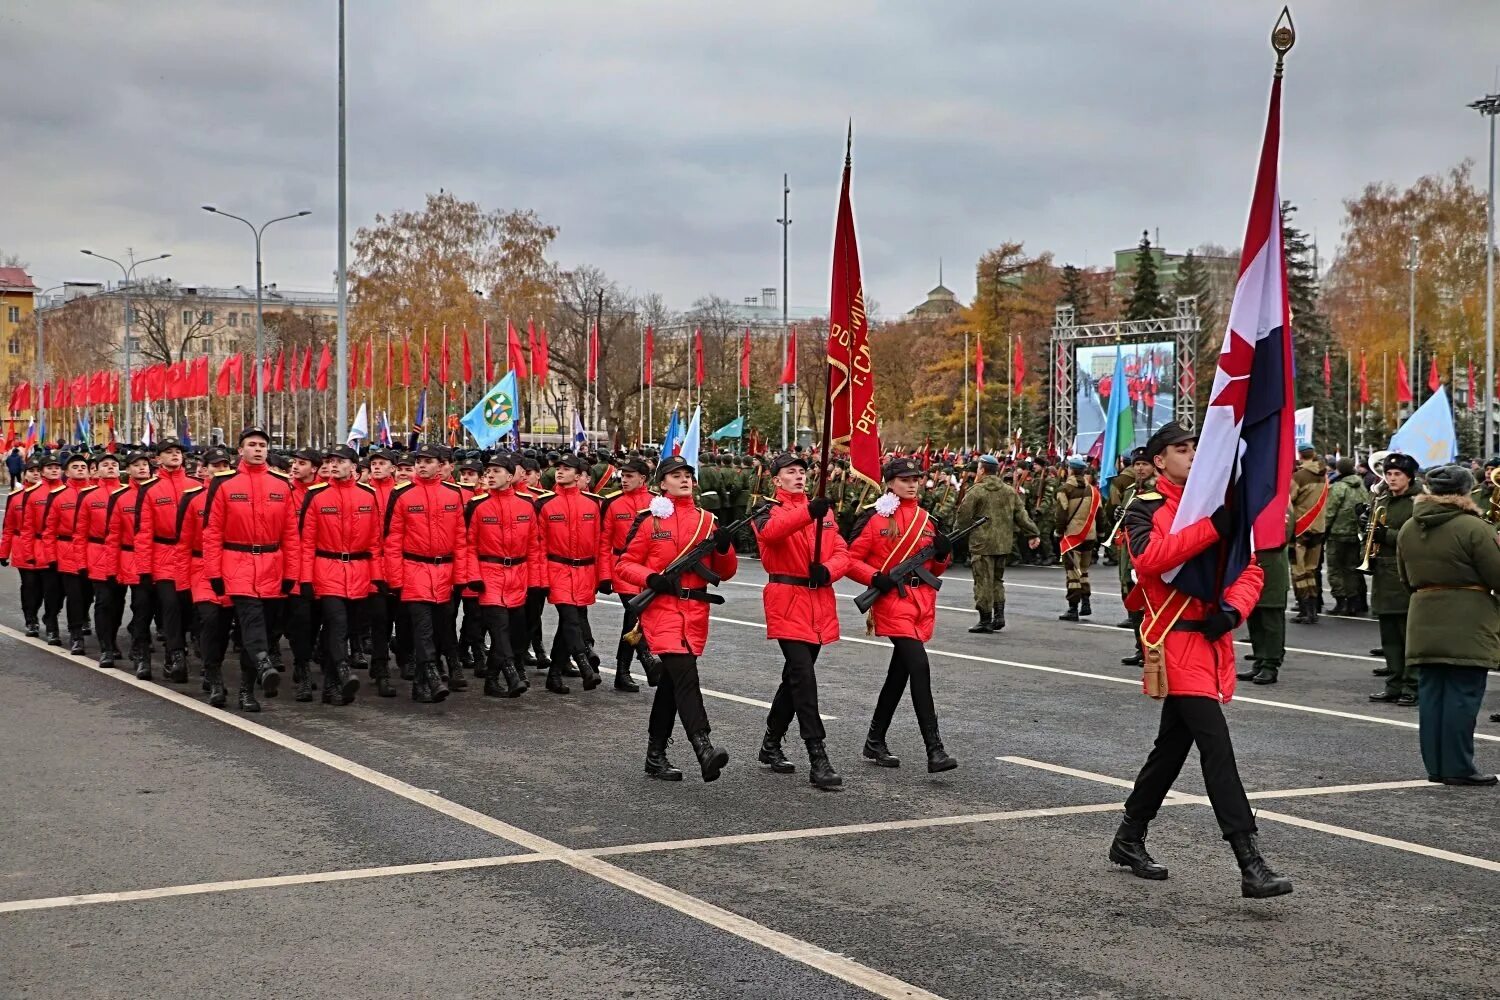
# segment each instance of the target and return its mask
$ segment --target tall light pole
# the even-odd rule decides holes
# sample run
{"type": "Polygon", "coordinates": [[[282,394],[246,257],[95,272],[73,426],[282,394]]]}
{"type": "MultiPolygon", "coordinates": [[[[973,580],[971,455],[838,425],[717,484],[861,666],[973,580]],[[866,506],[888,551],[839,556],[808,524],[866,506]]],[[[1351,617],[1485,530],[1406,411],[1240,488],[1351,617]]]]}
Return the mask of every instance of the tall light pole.
{"type": "MultiPolygon", "coordinates": [[[[124,326],[122,391],[124,408],[124,427],[129,440],[132,412],[132,401],[130,389],[132,352],[130,333],[133,315],[132,307],[127,297],[124,303],[124,326]]],[[[135,268],[140,265],[170,258],[173,254],[165,253],[138,261],[132,260],[128,267],[122,262],[84,248],[80,253],[115,264],[122,270],[123,284],[130,284],[135,268]]]]}
{"type": "Polygon", "coordinates": [[[1416,400],[1418,393],[1419,377],[1416,364],[1415,339],[1415,284],[1419,261],[1419,239],[1414,233],[1410,238],[1408,260],[1404,268],[1409,272],[1409,340],[1408,375],[1412,412],[1416,410],[1416,400]]]}
{"type": "Polygon", "coordinates": [[[1489,147],[1486,225],[1486,346],[1484,431],[1483,438],[1484,456],[1494,455],[1495,432],[1494,419],[1495,371],[1495,346],[1494,323],[1495,198],[1496,142],[1495,118],[1500,112],[1500,94],[1491,94],[1468,105],[1489,119],[1489,147]]]}
{"type": "Polygon", "coordinates": [[[348,430],[348,393],[347,378],[341,374],[348,371],[347,285],[347,193],[345,51],[345,1],[339,0],[338,31],[338,108],[337,121],[338,143],[337,211],[337,313],[336,356],[337,370],[341,376],[336,382],[336,433],[342,435],[348,430]]]}
{"type": "Polygon", "coordinates": [[[256,391],[254,423],[264,429],[265,423],[264,397],[265,393],[264,362],[265,354],[262,293],[262,239],[264,231],[274,223],[302,217],[311,214],[308,209],[269,220],[258,227],[243,217],[220,210],[211,205],[202,205],[204,211],[242,222],[251,230],[255,241],[256,299],[256,329],[255,370],[256,391]]]}
{"type": "MultiPolygon", "coordinates": [[[[792,221],[789,215],[789,189],[788,176],[785,172],[783,178],[783,212],[781,217],[776,220],[783,230],[783,267],[782,298],[783,328],[781,342],[781,352],[784,367],[788,347],[789,329],[788,269],[788,230],[792,221]]],[[[795,392],[795,387],[783,384],[781,388],[781,397],[782,451],[789,449],[789,393],[795,392]]]]}

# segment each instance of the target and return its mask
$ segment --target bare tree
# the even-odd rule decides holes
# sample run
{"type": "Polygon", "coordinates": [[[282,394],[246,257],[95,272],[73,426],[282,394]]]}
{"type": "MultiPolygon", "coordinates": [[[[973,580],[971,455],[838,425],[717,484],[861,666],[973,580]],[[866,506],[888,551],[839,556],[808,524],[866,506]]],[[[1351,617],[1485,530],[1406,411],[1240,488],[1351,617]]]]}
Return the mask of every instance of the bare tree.
{"type": "Polygon", "coordinates": [[[223,317],[170,280],[149,279],[131,284],[126,293],[132,313],[132,333],[137,337],[143,359],[150,362],[172,363],[184,359],[194,345],[210,340],[214,335],[225,328],[223,317]]]}

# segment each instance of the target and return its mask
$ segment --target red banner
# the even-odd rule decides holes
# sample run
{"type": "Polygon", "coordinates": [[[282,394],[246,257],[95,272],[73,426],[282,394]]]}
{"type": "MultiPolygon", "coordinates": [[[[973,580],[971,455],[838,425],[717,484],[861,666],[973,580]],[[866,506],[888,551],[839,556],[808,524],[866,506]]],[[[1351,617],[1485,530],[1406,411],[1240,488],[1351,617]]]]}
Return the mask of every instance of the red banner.
{"type": "Polygon", "coordinates": [[[424,325],[422,348],[417,382],[424,387],[430,380],[430,361],[429,352],[428,329],[424,325]]]}
{"type": "Polygon", "coordinates": [[[1396,370],[1396,398],[1398,402],[1412,402],[1412,393],[1404,358],[1398,356],[1396,370]]]}
{"type": "Polygon", "coordinates": [[[644,336],[642,368],[642,381],[644,385],[649,387],[654,386],[654,331],[652,327],[647,325],[644,336]]]}
{"type": "Polygon", "coordinates": [[[740,366],[740,387],[747,391],[750,387],[751,334],[748,326],[744,332],[740,366]]]}
{"type": "Polygon", "coordinates": [[[462,345],[461,356],[463,379],[466,384],[472,383],[474,376],[469,334],[466,324],[461,327],[462,345]]]}
{"type": "MultiPolygon", "coordinates": [[[[515,371],[518,380],[526,380],[529,376],[528,370],[520,339],[519,333],[511,322],[507,319],[507,362],[509,367],[515,371]]],[[[534,335],[531,335],[532,344],[533,360],[535,359],[534,335]]]]}
{"type": "Polygon", "coordinates": [[[445,323],[442,328],[442,338],[438,365],[439,369],[439,381],[446,386],[449,380],[449,371],[450,363],[448,333],[445,323]]]}
{"type": "Polygon", "coordinates": [[[590,325],[588,346],[587,369],[587,382],[597,382],[598,376],[599,352],[599,332],[597,324],[590,325]]]}
{"type": "Polygon", "coordinates": [[[322,348],[317,367],[315,386],[318,391],[326,391],[328,387],[329,370],[332,364],[332,355],[326,342],[322,348]]]}
{"type": "Polygon", "coordinates": [[[1331,396],[1332,384],[1332,379],[1331,360],[1328,352],[1325,348],[1325,355],[1323,361],[1323,377],[1325,385],[1325,395],[1331,396]]]}
{"type": "Polygon", "coordinates": [[[784,386],[795,384],[797,380],[797,365],[796,326],[791,326],[788,331],[786,345],[786,353],[783,370],[781,375],[780,384],[784,386]]]}
{"type": "Polygon", "coordinates": [[[1367,370],[1367,358],[1362,350],[1359,380],[1359,401],[1362,406],[1369,404],[1370,398],[1367,370]]]}
{"type": "Polygon", "coordinates": [[[1472,358],[1468,362],[1467,376],[1468,388],[1468,399],[1467,403],[1468,409],[1473,410],[1477,408],[1478,402],[1476,394],[1476,387],[1474,369],[1472,358]]]}
{"type": "Polygon", "coordinates": [[[692,348],[694,369],[693,378],[693,384],[700,387],[703,383],[705,375],[703,347],[701,329],[695,328],[692,348]]]}
{"type": "Polygon", "coordinates": [[[539,384],[545,384],[548,380],[550,372],[550,345],[546,328],[544,324],[539,330],[532,356],[534,374],[539,384]]]}
{"type": "Polygon", "coordinates": [[[976,335],[975,342],[974,376],[976,387],[976,393],[982,393],[985,385],[984,378],[984,361],[982,347],[982,340],[976,335]]]}
{"type": "Polygon", "coordinates": [[[1434,354],[1431,359],[1430,368],[1427,381],[1428,388],[1433,393],[1437,392],[1441,385],[1441,380],[1439,371],[1437,355],[1434,354]]]}
{"type": "Polygon", "coordinates": [[[878,487],[881,481],[878,420],[874,404],[874,379],[868,339],[868,326],[850,193],[852,160],[846,149],[835,233],[829,318],[827,408],[828,424],[824,434],[831,434],[831,443],[848,447],[851,472],[878,487]]]}
{"type": "Polygon", "coordinates": [[[1021,392],[1026,369],[1025,360],[1022,345],[1018,335],[1014,342],[1013,375],[1013,393],[1021,392]]]}

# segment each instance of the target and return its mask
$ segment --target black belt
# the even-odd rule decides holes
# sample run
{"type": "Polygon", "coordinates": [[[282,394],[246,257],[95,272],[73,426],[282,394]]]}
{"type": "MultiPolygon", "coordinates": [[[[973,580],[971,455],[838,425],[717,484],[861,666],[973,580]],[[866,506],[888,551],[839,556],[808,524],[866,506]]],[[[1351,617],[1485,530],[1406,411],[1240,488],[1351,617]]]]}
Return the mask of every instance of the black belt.
{"type": "Polygon", "coordinates": [[[488,555],[479,555],[476,559],[480,562],[495,564],[507,567],[513,567],[524,563],[528,560],[526,556],[516,557],[508,557],[488,555]]]}
{"type": "Polygon", "coordinates": [[[71,542],[74,540],[72,535],[64,536],[60,535],[55,539],[60,542],[71,542]]]}
{"type": "Polygon", "coordinates": [[[723,599],[718,595],[712,594],[705,588],[679,588],[676,592],[668,595],[684,600],[692,600],[710,604],[722,603],[723,599]]]}
{"type": "Polygon", "coordinates": [[[433,565],[445,565],[453,562],[453,556],[449,555],[441,556],[427,556],[415,554],[408,552],[402,552],[403,559],[419,563],[433,565]]]}
{"type": "Polygon", "coordinates": [[[614,556],[619,557],[625,553],[625,547],[611,549],[614,556]]]}
{"type": "Polygon", "coordinates": [[[241,552],[256,555],[273,553],[279,550],[279,543],[272,543],[261,545],[256,545],[228,542],[223,542],[222,548],[227,551],[241,552]]]}
{"type": "Polygon", "coordinates": [[[596,557],[590,557],[579,559],[571,559],[561,556],[548,553],[547,558],[550,561],[574,567],[580,567],[593,565],[596,561],[596,557]]]}
{"type": "Polygon", "coordinates": [[[1179,620],[1172,625],[1171,631],[1187,632],[1194,633],[1205,633],[1208,622],[1201,620],[1179,620]]]}
{"type": "Polygon", "coordinates": [[[344,563],[369,560],[373,556],[368,552],[338,552],[327,550],[315,549],[315,557],[336,560],[344,563]]]}
{"type": "Polygon", "coordinates": [[[134,552],[133,545],[129,544],[122,544],[120,547],[122,552],[134,552]]]}
{"type": "Polygon", "coordinates": [[[87,541],[93,544],[103,544],[107,541],[105,537],[87,536],[87,541]]]}
{"type": "Polygon", "coordinates": [[[191,557],[196,558],[202,558],[204,553],[200,550],[194,549],[196,550],[191,550],[191,557]]]}
{"type": "MultiPolygon", "coordinates": [[[[153,540],[156,544],[165,545],[175,545],[179,539],[173,537],[153,536],[153,540]]],[[[229,543],[225,543],[224,548],[229,549],[234,548],[229,543]]]]}
{"type": "MultiPolygon", "coordinates": [[[[772,573],[768,575],[768,582],[806,588],[812,588],[812,582],[810,578],[806,577],[801,577],[785,574],[772,573]]],[[[828,586],[832,584],[819,585],[822,586],[828,586]]]]}

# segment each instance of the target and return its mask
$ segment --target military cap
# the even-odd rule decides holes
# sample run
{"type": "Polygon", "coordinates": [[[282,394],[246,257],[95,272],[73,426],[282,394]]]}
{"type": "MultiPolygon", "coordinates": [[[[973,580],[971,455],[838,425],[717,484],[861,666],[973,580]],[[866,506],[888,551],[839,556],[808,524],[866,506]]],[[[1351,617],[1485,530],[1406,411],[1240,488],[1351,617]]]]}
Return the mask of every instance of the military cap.
{"type": "Polygon", "coordinates": [[[202,458],[203,464],[227,463],[231,460],[227,449],[220,446],[214,446],[205,450],[202,458]]]}
{"type": "MultiPolygon", "coordinates": [[[[42,460],[38,457],[34,456],[26,461],[24,468],[27,470],[39,470],[42,466],[42,460]]],[[[142,454],[141,458],[146,458],[148,457],[142,454]]]]}
{"type": "Polygon", "coordinates": [[[1067,460],[1067,467],[1076,471],[1081,471],[1088,468],[1088,462],[1086,457],[1081,455],[1072,455],[1067,460]]]}
{"type": "Polygon", "coordinates": [[[503,452],[497,452],[486,460],[485,465],[492,467],[504,469],[509,472],[514,473],[517,466],[515,458],[511,454],[503,452]]]}
{"type": "Polygon", "coordinates": [[[186,449],[182,443],[178,438],[169,436],[158,441],[154,444],[154,449],[157,454],[174,449],[186,453],[186,449]]]}
{"type": "Polygon", "coordinates": [[[1455,464],[1441,466],[1431,470],[1426,474],[1425,479],[1429,491],[1436,495],[1468,495],[1474,488],[1474,478],[1470,470],[1455,464]]]}
{"type": "Polygon", "coordinates": [[[442,460],[443,456],[443,449],[439,446],[435,444],[427,442],[423,442],[410,454],[413,460],[420,458],[428,458],[442,460]]]}
{"type": "Polygon", "coordinates": [[[983,466],[990,468],[999,468],[1000,464],[999,458],[992,454],[985,454],[979,458],[978,463],[983,466]]]}
{"type": "Polygon", "coordinates": [[[638,457],[631,457],[619,466],[620,472],[630,472],[642,475],[648,475],[650,470],[648,465],[645,461],[638,457]]]}
{"type": "Polygon", "coordinates": [[[370,450],[366,457],[366,462],[371,462],[377,459],[383,459],[393,463],[397,460],[394,452],[383,448],[376,448],[370,450]]]}
{"type": "Polygon", "coordinates": [[[482,474],[484,466],[482,462],[476,458],[466,459],[459,463],[457,467],[460,471],[469,471],[482,474]]]}
{"type": "Polygon", "coordinates": [[[1141,463],[1150,463],[1150,459],[1147,454],[1146,447],[1137,447],[1130,452],[1129,460],[1130,464],[1141,463]]]}
{"type": "Polygon", "coordinates": [[[279,471],[288,471],[290,467],[290,461],[285,455],[277,453],[269,453],[267,459],[267,465],[279,471]]]}
{"type": "Polygon", "coordinates": [[[680,455],[673,455],[663,460],[658,466],[656,472],[656,478],[659,483],[669,474],[685,468],[691,475],[696,475],[696,471],[693,465],[689,464],[685,458],[680,455]]]}
{"type": "Polygon", "coordinates": [[[1169,446],[1197,440],[1198,436],[1195,432],[1187,430],[1174,420],[1163,424],[1150,438],[1145,446],[1146,455],[1149,460],[1164,452],[1169,446]]]}
{"type": "Polygon", "coordinates": [[[325,456],[325,451],[309,447],[296,450],[292,454],[293,458],[302,460],[316,464],[321,463],[325,456]]]}
{"type": "Polygon", "coordinates": [[[895,457],[886,464],[882,471],[883,479],[887,481],[908,476],[921,476],[923,471],[920,464],[915,458],[909,456],[895,457]]]}
{"type": "Polygon", "coordinates": [[[527,471],[540,471],[540,464],[536,457],[532,454],[527,454],[521,459],[520,466],[527,471]]]}
{"type": "Polygon", "coordinates": [[[1500,465],[1500,456],[1491,456],[1484,464],[1484,468],[1489,469],[1500,465]]]}
{"type": "Polygon", "coordinates": [[[151,456],[148,452],[141,450],[135,450],[127,453],[124,458],[124,464],[128,466],[139,461],[145,461],[149,463],[151,460],[151,456]]]}
{"type": "MultiPolygon", "coordinates": [[[[241,444],[249,437],[262,437],[269,445],[270,439],[268,433],[262,428],[253,425],[243,428],[238,437],[237,442],[241,444]]],[[[168,442],[164,442],[158,451],[165,449],[173,439],[168,439],[168,442]]]]}
{"type": "Polygon", "coordinates": [[[39,467],[44,468],[51,465],[63,465],[62,459],[59,455],[52,453],[46,453],[41,457],[39,467]]]}
{"type": "Polygon", "coordinates": [[[448,462],[453,462],[453,450],[447,446],[438,444],[433,446],[437,456],[441,461],[448,462]]]}
{"type": "Polygon", "coordinates": [[[591,467],[588,461],[581,455],[571,453],[559,459],[558,465],[562,467],[570,468],[582,473],[586,473],[590,471],[591,467]]]}
{"type": "Polygon", "coordinates": [[[331,459],[347,459],[351,461],[358,461],[358,455],[354,448],[347,445],[340,445],[326,450],[325,457],[331,459]]]}
{"type": "Polygon", "coordinates": [[[412,452],[403,450],[396,453],[393,459],[394,463],[398,466],[412,466],[414,459],[412,452]]]}
{"type": "Polygon", "coordinates": [[[806,458],[793,452],[784,452],[776,456],[772,461],[770,467],[771,474],[775,475],[784,469],[799,464],[805,471],[809,467],[806,458]]]}
{"type": "Polygon", "coordinates": [[[1384,459],[1382,465],[1384,471],[1398,470],[1406,474],[1410,478],[1414,478],[1420,470],[1417,461],[1411,455],[1391,451],[1384,459]]]}

